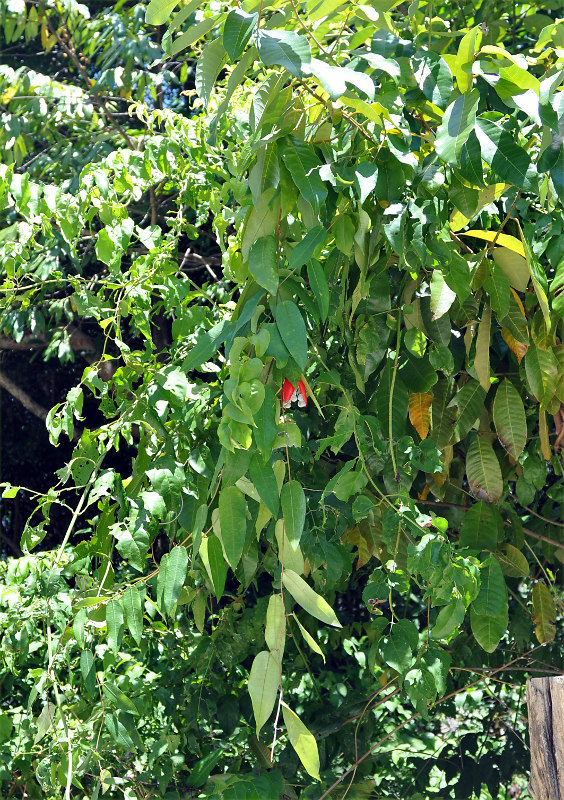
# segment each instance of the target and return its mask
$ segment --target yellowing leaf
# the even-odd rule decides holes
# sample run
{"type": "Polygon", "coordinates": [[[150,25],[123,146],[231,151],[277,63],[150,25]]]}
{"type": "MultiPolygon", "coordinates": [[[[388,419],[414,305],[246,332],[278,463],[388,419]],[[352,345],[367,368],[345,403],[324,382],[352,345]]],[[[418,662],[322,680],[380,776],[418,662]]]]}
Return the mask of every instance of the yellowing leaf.
{"type": "Polygon", "coordinates": [[[314,778],[320,780],[319,772],[320,760],[316,740],[309,730],[295,713],[284,703],[282,703],[282,711],[290,742],[300,759],[306,771],[314,778]]]}
{"type": "Polygon", "coordinates": [[[432,393],[411,392],[409,396],[409,418],[411,423],[422,439],[426,438],[428,434],[430,426],[430,410],[433,399],[432,393]]]}
{"type": "Polygon", "coordinates": [[[356,568],[358,570],[368,562],[374,553],[371,545],[361,531],[358,525],[356,525],[351,529],[347,529],[341,538],[343,545],[347,543],[357,547],[358,551],[358,558],[356,568]]]}
{"type": "Polygon", "coordinates": [[[458,235],[470,236],[484,240],[489,242],[493,242],[518,254],[525,258],[525,250],[521,241],[515,237],[503,233],[499,234],[494,231],[486,231],[475,229],[459,233],[458,235]]]}
{"type": "Polygon", "coordinates": [[[319,620],[335,627],[342,627],[337,618],[335,613],[329,604],[308,585],[301,577],[291,570],[284,569],[282,577],[284,586],[298,604],[306,611],[319,620]]]}
{"type": "Polygon", "coordinates": [[[257,738],[260,731],[272,713],[278,692],[280,680],[280,671],[279,664],[271,652],[261,650],[254,659],[251,669],[248,682],[248,688],[251,699],[256,725],[257,738]]]}
{"type": "Polygon", "coordinates": [[[512,287],[522,292],[526,292],[530,278],[530,274],[526,259],[519,254],[506,247],[496,247],[493,251],[493,258],[495,262],[501,269],[508,279],[512,287]]]}
{"type": "Polygon", "coordinates": [[[549,438],[546,417],[545,411],[539,408],[539,432],[541,452],[546,461],[550,461],[552,455],[549,438]]]}
{"type": "Polygon", "coordinates": [[[528,349],[528,344],[518,341],[507,328],[502,328],[502,337],[510,349],[515,355],[519,363],[525,355],[528,349]]]}
{"type": "Polygon", "coordinates": [[[553,597],[548,587],[542,582],[537,582],[533,589],[533,620],[535,624],[535,634],[540,644],[550,642],[554,639],[556,631],[555,625],[556,617],[556,609],[553,597]]]}

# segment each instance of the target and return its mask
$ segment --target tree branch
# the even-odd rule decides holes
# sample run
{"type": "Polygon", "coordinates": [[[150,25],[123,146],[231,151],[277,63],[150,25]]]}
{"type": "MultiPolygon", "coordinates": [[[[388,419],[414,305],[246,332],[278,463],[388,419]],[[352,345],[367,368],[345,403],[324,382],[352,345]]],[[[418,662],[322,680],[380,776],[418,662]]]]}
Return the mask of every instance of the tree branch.
{"type": "Polygon", "coordinates": [[[29,411],[36,416],[45,421],[48,413],[46,409],[34,400],[23,390],[4,374],[0,371],[0,386],[4,389],[22,404],[29,411]]]}

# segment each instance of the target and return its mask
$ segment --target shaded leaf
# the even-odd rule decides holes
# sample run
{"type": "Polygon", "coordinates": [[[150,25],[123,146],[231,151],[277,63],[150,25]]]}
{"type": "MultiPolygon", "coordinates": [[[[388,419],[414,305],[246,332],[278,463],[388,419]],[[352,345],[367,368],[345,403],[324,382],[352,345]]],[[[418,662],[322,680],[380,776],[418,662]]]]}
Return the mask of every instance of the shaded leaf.
{"type": "Polygon", "coordinates": [[[500,465],[490,442],[484,436],[476,435],[471,443],[466,456],[466,471],[470,489],[477,500],[484,500],[489,503],[493,503],[499,501],[503,493],[503,482],[500,465]]]}
{"type": "Polygon", "coordinates": [[[502,445],[513,458],[517,460],[525,446],[527,438],[527,428],[524,404],[519,394],[509,379],[505,378],[498,387],[493,404],[493,420],[499,440],[502,445]]]}
{"type": "Polygon", "coordinates": [[[433,399],[433,395],[429,393],[411,392],[409,396],[409,414],[410,422],[417,431],[421,439],[425,439],[428,434],[430,426],[430,410],[433,399]]]}
{"type": "Polygon", "coordinates": [[[280,671],[279,664],[273,654],[267,651],[260,651],[254,659],[249,676],[248,687],[256,723],[257,737],[272,713],[278,692],[280,680],[280,671]]]}

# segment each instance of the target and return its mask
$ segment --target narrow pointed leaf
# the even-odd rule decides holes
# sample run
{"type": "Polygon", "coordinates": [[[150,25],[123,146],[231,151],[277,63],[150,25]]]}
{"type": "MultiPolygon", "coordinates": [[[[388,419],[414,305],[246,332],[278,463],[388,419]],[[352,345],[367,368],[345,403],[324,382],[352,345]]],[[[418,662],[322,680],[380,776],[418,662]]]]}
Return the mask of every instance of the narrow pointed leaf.
{"type": "Polygon", "coordinates": [[[317,744],[314,736],[295,713],[284,703],[282,703],[282,709],[284,721],[288,733],[288,737],[292,746],[298,755],[305,770],[316,780],[320,779],[319,772],[320,762],[317,744]]]}
{"type": "Polygon", "coordinates": [[[106,620],[108,635],[108,643],[111,650],[116,654],[119,650],[123,636],[124,624],[124,620],[123,611],[119,600],[111,599],[106,606],[106,620]]]}
{"type": "Polygon", "coordinates": [[[219,517],[222,542],[226,557],[231,567],[235,569],[240,560],[246,537],[246,503],[243,493],[234,485],[221,490],[219,498],[219,517]]]}
{"type": "Polygon", "coordinates": [[[275,311],[276,323],[282,340],[301,371],[305,370],[308,350],[306,330],[304,321],[300,311],[295,303],[289,300],[278,303],[275,311]]]}
{"type": "Polygon", "coordinates": [[[484,500],[489,503],[494,503],[499,501],[503,493],[503,482],[500,465],[490,442],[482,436],[478,435],[473,440],[468,450],[466,458],[466,471],[469,485],[474,497],[479,500],[484,500]]]}
{"type": "Polygon", "coordinates": [[[525,446],[527,438],[527,429],[524,405],[521,397],[509,379],[505,379],[498,387],[493,405],[493,419],[497,434],[501,444],[514,459],[518,459],[525,446]]]}
{"type": "Polygon", "coordinates": [[[319,595],[298,575],[289,569],[285,569],[282,576],[284,588],[288,591],[296,602],[306,611],[319,620],[335,627],[341,627],[334,611],[324,598],[319,595]]]}
{"type": "Polygon", "coordinates": [[[296,548],[300,541],[305,521],[306,509],[306,504],[305,495],[299,482],[293,480],[283,485],[280,498],[286,533],[292,548],[296,548]]]}
{"type": "Polygon", "coordinates": [[[129,586],[125,591],[122,600],[122,605],[125,624],[130,632],[133,639],[139,645],[142,637],[143,627],[143,602],[140,592],[136,586],[129,586]]]}
{"type": "Polygon", "coordinates": [[[254,659],[251,669],[248,682],[248,688],[251,699],[256,725],[257,737],[272,713],[278,692],[280,680],[280,671],[279,664],[271,652],[261,650],[254,659]]]}

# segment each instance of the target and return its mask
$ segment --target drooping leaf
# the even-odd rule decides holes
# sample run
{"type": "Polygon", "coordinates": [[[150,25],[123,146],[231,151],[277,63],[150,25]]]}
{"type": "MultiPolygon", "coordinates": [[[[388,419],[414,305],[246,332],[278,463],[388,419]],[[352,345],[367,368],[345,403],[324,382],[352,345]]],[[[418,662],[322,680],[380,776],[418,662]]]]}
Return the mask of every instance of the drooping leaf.
{"type": "Polygon", "coordinates": [[[139,590],[136,586],[128,586],[126,589],[122,598],[122,605],[125,624],[130,632],[133,639],[138,646],[141,641],[143,630],[143,602],[141,594],[139,590]]]}
{"type": "Polygon", "coordinates": [[[411,392],[409,396],[409,414],[410,422],[417,431],[421,439],[425,439],[428,434],[430,426],[430,410],[433,400],[433,396],[431,393],[411,392]]]}
{"type": "Polygon", "coordinates": [[[459,546],[479,550],[495,550],[500,536],[503,532],[503,523],[499,512],[495,506],[489,506],[483,501],[477,501],[465,513],[460,531],[459,546]]]}
{"type": "Polygon", "coordinates": [[[305,521],[306,511],[306,503],[304,491],[300,483],[295,479],[284,484],[281,491],[280,499],[285,526],[285,531],[291,546],[295,549],[299,543],[301,538],[305,521]]]}
{"type": "Polygon", "coordinates": [[[431,50],[418,52],[412,59],[413,70],[415,79],[419,87],[427,99],[432,103],[442,109],[446,108],[453,88],[453,77],[450,69],[445,61],[439,54],[431,50]]]}
{"type": "Polygon", "coordinates": [[[527,428],[524,404],[519,394],[509,379],[505,378],[497,389],[493,405],[493,419],[497,434],[501,444],[513,458],[517,460],[525,446],[527,438],[527,428]]]}
{"type": "Polygon", "coordinates": [[[235,485],[221,489],[219,497],[219,518],[221,530],[221,538],[226,558],[232,569],[236,568],[240,560],[246,537],[246,502],[243,494],[235,485]]]}
{"type": "Polygon", "coordinates": [[[491,384],[490,375],[490,347],[491,325],[491,308],[487,305],[483,311],[481,320],[478,326],[474,364],[474,370],[481,386],[486,393],[488,392],[491,384]]]}
{"type": "Polygon", "coordinates": [[[289,257],[289,266],[291,270],[297,269],[310,260],[319,246],[324,242],[327,236],[327,232],[322,226],[316,226],[308,231],[303,239],[294,246],[289,257]]]}
{"type": "Polygon", "coordinates": [[[197,93],[207,106],[210,100],[212,90],[219,74],[227,59],[227,55],[222,42],[220,38],[212,40],[205,45],[200,56],[197,61],[195,83],[197,93]]]}
{"type": "Polygon", "coordinates": [[[251,247],[249,253],[249,272],[254,277],[258,284],[264,287],[270,294],[275,295],[278,289],[278,280],[276,259],[277,251],[277,244],[274,235],[270,235],[256,240],[251,247]]]}
{"type": "Polygon", "coordinates": [[[254,417],[256,427],[253,430],[253,436],[260,452],[265,458],[270,456],[277,436],[277,429],[275,416],[276,402],[273,390],[270,386],[265,386],[264,399],[261,407],[254,417]]]}
{"type": "Polygon", "coordinates": [[[307,337],[305,325],[303,318],[296,304],[293,301],[288,300],[278,303],[275,310],[276,324],[282,340],[301,371],[305,369],[308,351],[307,337]]]}
{"type": "Polygon", "coordinates": [[[273,594],[270,598],[267,610],[265,630],[265,641],[270,651],[278,654],[278,660],[281,662],[284,650],[286,633],[286,622],[283,598],[281,594],[273,594]]]}
{"type": "Polygon", "coordinates": [[[319,309],[320,317],[322,321],[326,320],[329,310],[329,302],[330,300],[328,283],[322,266],[317,260],[311,259],[308,263],[307,270],[309,283],[316,299],[317,305],[319,309]]]}
{"type": "Polygon", "coordinates": [[[477,434],[471,443],[466,456],[466,472],[469,485],[474,497],[479,500],[484,500],[489,503],[493,503],[499,501],[503,493],[503,482],[500,465],[490,442],[483,436],[477,434]]]}
{"type": "Polygon", "coordinates": [[[146,10],[145,18],[146,24],[157,26],[166,22],[173,10],[178,4],[180,0],[151,0],[146,10]]]}
{"type": "Polygon", "coordinates": [[[120,601],[116,599],[111,599],[106,606],[106,620],[108,635],[108,643],[111,650],[116,654],[119,650],[123,636],[124,626],[124,619],[123,612],[120,601]]]}
{"type": "Polygon", "coordinates": [[[496,555],[504,575],[510,577],[527,577],[529,574],[529,564],[524,554],[517,548],[513,545],[508,543],[503,543],[499,548],[496,555]]]}
{"type": "Polygon", "coordinates": [[[538,581],[533,588],[532,601],[533,599],[533,619],[535,626],[535,634],[540,644],[544,644],[554,640],[556,633],[556,606],[552,594],[546,584],[542,581],[538,581]]]}
{"type": "Polygon", "coordinates": [[[316,780],[320,780],[319,771],[320,764],[319,755],[317,744],[314,736],[295,713],[282,701],[282,709],[284,721],[290,742],[292,746],[298,755],[305,770],[316,780]]]}
{"type": "Polygon", "coordinates": [[[335,627],[341,627],[334,611],[324,598],[319,595],[298,575],[294,572],[288,569],[284,569],[282,577],[284,586],[298,604],[306,611],[319,620],[335,627]]]}
{"type": "Polygon", "coordinates": [[[533,345],[530,345],[525,356],[525,370],[528,384],[532,393],[537,399],[541,405],[541,409],[545,409],[555,393],[558,373],[558,362],[551,350],[544,350],[533,345]]]}
{"type": "Polygon", "coordinates": [[[449,405],[458,407],[458,415],[455,422],[453,432],[453,441],[456,442],[463,440],[467,435],[475,423],[481,412],[486,398],[486,393],[478,381],[470,380],[461,387],[456,393],[449,405]]]}
{"type": "Polygon", "coordinates": [[[227,568],[221,543],[216,535],[212,534],[207,537],[207,539],[202,539],[202,544],[200,550],[201,554],[205,542],[207,546],[207,560],[209,567],[209,571],[213,586],[216,599],[220,600],[223,595],[224,591],[227,572],[227,568]]]}
{"type": "Polygon", "coordinates": [[[256,723],[256,732],[258,737],[262,728],[269,718],[274,708],[280,683],[280,668],[277,660],[271,652],[261,651],[255,657],[249,674],[248,687],[256,723]]]}
{"type": "Polygon", "coordinates": [[[297,623],[301,633],[304,639],[312,651],[316,653],[321,656],[325,663],[325,657],[323,652],[317,641],[313,637],[302,624],[295,614],[293,617],[297,623]]]}
{"type": "Polygon", "coordinates": [[[279,503],[280,500],[277,481],[272,467],[269,462],[263,463],[259,456],[255,454],[251,460],[249,467],[249,475],[261,499],[275,518],[278,513],[279,503]]]}

